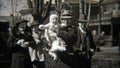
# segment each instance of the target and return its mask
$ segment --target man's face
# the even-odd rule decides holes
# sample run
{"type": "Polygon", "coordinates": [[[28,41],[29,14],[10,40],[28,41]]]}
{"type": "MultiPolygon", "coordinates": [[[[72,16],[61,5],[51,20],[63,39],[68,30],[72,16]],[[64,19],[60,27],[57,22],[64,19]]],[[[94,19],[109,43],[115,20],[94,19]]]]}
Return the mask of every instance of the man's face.
{"type": "Polygon", "coordinates": [[[61,25],[63,25],[65,27],[70,25],[72,21],[72,19],[70,18],[63,18],[65,19],[61,19],[61,25]]]}

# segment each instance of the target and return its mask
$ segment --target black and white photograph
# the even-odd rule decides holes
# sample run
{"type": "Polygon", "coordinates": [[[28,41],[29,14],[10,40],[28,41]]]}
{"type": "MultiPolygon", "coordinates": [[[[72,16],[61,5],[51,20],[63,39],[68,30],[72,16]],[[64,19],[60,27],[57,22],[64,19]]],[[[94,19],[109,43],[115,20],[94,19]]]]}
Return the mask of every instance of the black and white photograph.
{"type": "Polygon", "coordinates": [[[0,68],[120,68],[120,0],[0,0],[0,68]]]}

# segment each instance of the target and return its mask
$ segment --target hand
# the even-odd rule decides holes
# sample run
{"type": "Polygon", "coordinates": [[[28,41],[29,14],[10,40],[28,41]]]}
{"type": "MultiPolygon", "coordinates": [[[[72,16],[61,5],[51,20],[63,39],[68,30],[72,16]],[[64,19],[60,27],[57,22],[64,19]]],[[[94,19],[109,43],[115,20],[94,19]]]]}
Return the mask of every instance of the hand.
{"type": "Polygon", "coordinates": [[[39,29],[43,29],[43,25],[39,25],[39,29]]]}
{"type": "Polygon", "coordinates": [[[17,41],[18,46],[19,45],[22,45],[24,43],[24,39],[21,39],[17,41]]]}
{"type": "Polygon", "coordinates": [[[90,49],[89,51],[91,56],[93,56],[95,53],[94,49],[90,49]]]}
{"type": "Polygon", "coordinates": [[[24,42],[23,46],[22,44],[21,46],[25,48],[29,46],[29,42],[24,42]]]}
{"type": "Polygon", "coordinates": [[[29,42],[24,42],[25,45],[29,45],[29,42]]]}

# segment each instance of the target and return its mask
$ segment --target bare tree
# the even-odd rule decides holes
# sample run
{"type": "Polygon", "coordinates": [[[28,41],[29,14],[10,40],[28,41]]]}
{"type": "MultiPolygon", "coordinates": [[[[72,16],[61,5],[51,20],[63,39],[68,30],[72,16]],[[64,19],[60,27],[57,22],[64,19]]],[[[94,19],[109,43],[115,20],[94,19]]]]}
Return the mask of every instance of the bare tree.
{"type": "Polygon", "coordinates": [[[52,0],[50,0],[46,6],[44,4],[44,0],[27,0],[28,2],[28,4],[29,8],[33,10],[32,14],[33,14],[35,20],[41,23],[43,23],[49,15],[50,10],[51,8],[51,4],[52,0]]]}

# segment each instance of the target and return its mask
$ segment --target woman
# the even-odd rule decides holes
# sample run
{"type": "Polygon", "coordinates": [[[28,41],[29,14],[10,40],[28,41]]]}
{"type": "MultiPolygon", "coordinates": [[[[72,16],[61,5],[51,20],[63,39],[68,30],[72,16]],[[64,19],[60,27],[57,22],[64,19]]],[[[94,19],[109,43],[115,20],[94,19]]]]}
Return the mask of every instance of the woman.
{"type": "Polygon", "coordinates": [[[32,32],[31,33],[31,28],[27,27],[27,22],[29,21],[23,20],[21,21],[16,23],[16,26],[12,29],[14,30],[12,30],[15,41],[14,43],[15,45],[14,44],[12,48],[13,50],[12,59],[11,68],[32,68],[32,64],[31,63],[29,54],[28,49],[29,46],[34,44],[34,41],[31,34],[32,32]]]}

